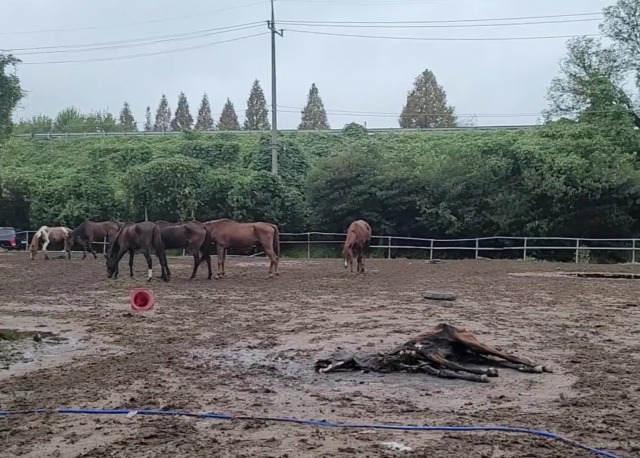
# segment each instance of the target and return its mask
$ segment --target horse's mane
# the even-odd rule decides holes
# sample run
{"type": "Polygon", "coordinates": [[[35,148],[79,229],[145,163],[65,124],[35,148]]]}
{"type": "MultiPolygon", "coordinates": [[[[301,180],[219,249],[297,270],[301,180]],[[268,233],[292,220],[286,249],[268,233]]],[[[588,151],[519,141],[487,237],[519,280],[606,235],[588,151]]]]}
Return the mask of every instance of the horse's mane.
{"type": "Polygon", "coordinates": [[[125,228],[126,227],[132,224],[133,223],[127,222],[123,222],[117,221],[117,223],[119,227],[118,231],[115,236],[110,248],[109,253],[110,256],[112,253],[116,253],[119,251],[120,247],[120,243],[119,243],[121,236],[122,233],[125,228]]]}

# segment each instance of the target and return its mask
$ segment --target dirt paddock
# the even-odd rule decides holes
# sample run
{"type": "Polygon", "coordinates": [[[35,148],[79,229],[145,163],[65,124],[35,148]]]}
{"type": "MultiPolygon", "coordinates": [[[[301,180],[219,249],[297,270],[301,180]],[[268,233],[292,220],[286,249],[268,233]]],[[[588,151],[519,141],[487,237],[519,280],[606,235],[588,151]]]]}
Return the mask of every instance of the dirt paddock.
{"type": "MultiPolygon", "coordinates": [[[[121,279],[107,280],[104,258],[29,260],[25,253],[0,254],[0,329],[40,332],[18,340],[0,340],[0,409],[63,408],[156,409],[290,417],[347,422],[422,425],[500,425],[548,430],[624,457],[640,456],[640,282],[633,279],[605,279],[550,275],[559,271],[640,272],[637,266],[600,266],[518,261],[465,260],[433,264],[423,261],[368,259],[365,275],[349,274],[338,260],[281,260],[281,278],[267,280],[268,260],[229,258],[226,280],[207,280],[204,269],[190,282],[191,258],[169,258],[173,279],[166,285],[159,280],[159,265],[154,257],[155,310],[141,314],[129,313],[129,293],[132,287],[147,286],[144,257],[136,256],[136,278],[129,279],[126,259],[120,264],[121,279]],[[441,322],[467,328],[485,342],[553,367],[554,374],[528,374],[504,369],[487,384],[439,379],[425,375],[360,373],[315,374],[312,363],[340,347],[357,352],[383,352],[441,322]],[[420,297],[424,290],[451,291],[459,296],[455,302],[426,301],[420,297]]],[[[50,457],[343,457],[347,456],[480,457],[577,457],[594,455],[550,439],[504,433],[409,432],[327,428],[262,421],[221,421],[180,417],[108,416],[35,414],[0,418],[0,456],[50,457]],[[388,448],[384,442],[396,442],[412,449],[401,453],[388,448]]]]}

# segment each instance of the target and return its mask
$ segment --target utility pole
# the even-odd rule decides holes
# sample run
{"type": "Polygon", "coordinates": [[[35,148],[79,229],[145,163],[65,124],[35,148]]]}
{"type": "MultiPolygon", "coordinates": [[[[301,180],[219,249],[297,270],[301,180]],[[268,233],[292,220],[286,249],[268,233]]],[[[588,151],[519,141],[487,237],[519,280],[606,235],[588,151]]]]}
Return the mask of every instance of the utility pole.
{"type": "Polygon", "coordinates": [[[274,0],[271,0],[271,19],[268,23],[268,27],[271,32],[271,84],[272,117],[271,134],[272,134],[271,143],[272,174],[278,175],[278,166],[277,133],[277,126],[276,79],[276,35],[282,36],[283,34],[282,30],[278,31],[276,29],[275,23],[274,0]]]}

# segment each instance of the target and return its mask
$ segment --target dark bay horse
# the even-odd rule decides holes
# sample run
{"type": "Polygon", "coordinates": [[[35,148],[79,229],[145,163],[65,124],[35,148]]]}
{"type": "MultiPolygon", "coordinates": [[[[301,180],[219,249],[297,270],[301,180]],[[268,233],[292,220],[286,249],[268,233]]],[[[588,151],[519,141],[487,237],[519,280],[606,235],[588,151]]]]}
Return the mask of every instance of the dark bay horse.
{"type": "Polygon", "coordinates": [[[165,250],[170,249],[188,249],[194,257],[194,265],[191,279],[195,278],[199,264],[204,260],[208,267],[208,279],[212,278],[211,260],[210,256],[212,241],[210,233],[202,222],[193,221],[178,223],[170,223],[166,221],[156,221],[155,223],[160,229],[161,235],[165,250]]]}
{"type": "Polygon", "coordinates": [[[353,272],[353,261],[354,253],[357,254],[357,273],[366,271],[364,267],[363,252],[369,248],[372,232],[370,225],[365,220],[357,220],[349,225],[344,246],[342,252],[344,260],[344,267],[347,268],[350,264],[350,271],[353,272]]]}
{"type": "Polygon", "coordinates": [[[224,266],[227,247],[245,249],[260,244],[270,260],[269,273],[269,278],[279,275],[278,262],[278,258],[280,254],[279,231],[278,227],[274,224],[265,222],[241,223],[230,219],[220,219],[209,221],[204,223],[210,234],[213,241],[216,245],[217,249],[218,265],[218,272],[215,278],[222,278],[225,274],[224,266]]]}
{"type": "Polygon", "coordinates": [[[147,221],[138,223],[126,223],[122,224],[110,248],[107,258],[107,270],[108,278],[118,277],[118,266],[119,262],[125,253],[129,252],[129,256],[130,276],[133,277],[133,269],[134,255],[136,250],[141,250],[148,264],[148,281],[152,280],[152,266],[151,249],[154,250],[162,268],[161,278],[165,281],[169,281],[170,272],[168,266],[161,235],[160,228],[152,222],[147,221]]]}
{"type": "Polygon", "coordinates": [[[119,224],[113,221],[103,221],[99,222],[85,221],[72,231],[66,241],[65,248],[69,260],[71,257],[71,249],[75,242],[79,242],[83,248],[83,254],[82,259],[85,259],[88,251],[97,259],[96,253],[92,249],[93,242],[104,242],[106,237],[107,247],[107,252],[119,229],[119,224]]]}

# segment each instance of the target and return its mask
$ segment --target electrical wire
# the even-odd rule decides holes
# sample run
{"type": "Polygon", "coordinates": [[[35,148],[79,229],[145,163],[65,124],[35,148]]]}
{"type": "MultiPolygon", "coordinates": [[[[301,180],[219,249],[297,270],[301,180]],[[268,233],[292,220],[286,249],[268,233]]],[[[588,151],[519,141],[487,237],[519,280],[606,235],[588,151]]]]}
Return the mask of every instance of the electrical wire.
{"type": "Polygon", "coordinates": [[[428,24],[382,24],[380,25],[372,23],[364,24],[360,23],[356,24],[341,24],[307,21],[279,21],[278,24],[312,27],[350,28],[435,28],[439,29],[456,28],[500,27],[510,26],[562,24],[568,23],[589,22],[600,21],[600,18],[588,18],[584,19],[578,19],[550,21],[518,22],[490,24],[440,24],[436,25],[428,24]]]}
{"type": "Polygon", "coordinates": [[[167,22],[172,22],[178,20],[196,17],[201,17],[232,10],[270,3],[268,1],[263,1],[234,6],[210,11],[205,11],[188,15],[174,17],[161,19],[128,23],[86,27],[59,29],[52,29],[29,31],[18,31],[8,32],[4,31],[0,32],[0,35],[33,34],[44,33],[50,33],[71,32],[91,30],[108,29],[122,28],[167,22]]]}
{"type": "Polygon", "coordinates": [[[220,44],[238,41],[269,34],[271,32],[263,32],[259,33],[215,42],[211,42],[193,46],[161,51],[118,56],[77,60],[50,61],[30,62],[22,62],[21,65],[61,64],[72,63],[98,62],[120,60],[161,55],[198,49],[204,48],[220,44]]]}
{"type": "MultiPolygon", "coordinates": [[[[71,53],[88,52],[102,50],[122,49],[135,47],[146,46],[161,43],[183,41],[192,40],[221,34],[258,28],[262,23],[251,25],[239,26],[236,28],[226,28],[226,30],[212,29],[217,31],[208,31],[204,33],[200,32],[195,32],[191,34],[180,34],[159,39],[138,39],[128,43],[126,39],[119,42],[123,44],[115,44],[111,45],[90,47],[77,49],[61,49],[42,51],[22,52],[16,53],[21,56],[28,55],[56,54],[63,53],[71,53]]],[[[91,44],[86,44],[81,46],[91,46],[91,44]]],[[[31,48],[34,49],[44,49],[42,48],[31,48]]],[[[56,45],[51,48],[57,48],[56,45]]]]}
{"type": "MultiPolygon", "coordinates": [[[[431,20],[409,21],[301,21],[304,22],[311,22],[335,24],[414,24],[412,23],[421,24],[454,23],[500,21],[526,20],[535,19],[539,19],[562,18],[571,17],[592,16],[596,15],[602,17],[602,12],[591,12],[589,13],[579,13],[563,14],[549,15],[527,16],[492,18],[455,19],[449,20],[431,20]]],[[[282,23],[293,22],[279,20],[278,23],[282,23]]]]}
{"type": "MultiPolygon", "coordinates": [[[[433,117],[442,116],[451,116],[452,114],[458,117],[498,118],[521,117],[538,117],[543,115],[540,113],[506,113],[502,114],[498,113],[489,113],[485,114],[471,113],[466,114],[454,113],[387,113],[363,112],[347,112],[336,110],[325,110],[327,115],[348,117],[351,116],[372,117],[391,118],[397,118],[403,115],[406,116],[413,116],[417,117],[421,116],[425,117],[429,116],[433,117]]],[[[284,113],[300,113],[303,108],[280,108],[279,106],[278,111],[284,113]]]]}
{"type": "Polygon", "coordinates": [[[196,418],[226,420],[244,420],[281,422],[326,427],[358,429],[373,429],[423,432],[428,431],[461,432],[483,431],[488,432],[507,432],[532,435],[557,440],[571,446],[602,456],[613,458],[621,458],[615,454],[588,446],[547,431],[535,430],[517,427],[497,426],[423,426],[355,423],[342,423],[323,420],[309,420],[286,417],[257,416],[243,415],[233,415],[221,413],[194,413],[182,411],[115,409],[40,409],[16,411],[0,411],[0,417],[38,413],[43,413],[105,415],[123,415],[132,416],[136,415],[153,416],[182,416],[196,418]]]}
{"type": "Polygon", "coordinates": [[[376,39],[399,40],[432,41],[505,41],[528,40],[548,39],[573,38],[577,36],[586,37],[590,37],[601,36],[602,34],[563,35],[545,36],[502,37],[471,37],[467,38],[463,37],[414,37],[370,35],[324,32],[318,31],[291,29],[285,29],[286,32],[291,33],[308,34],[330,36],[360,38],[376,39]]]}

